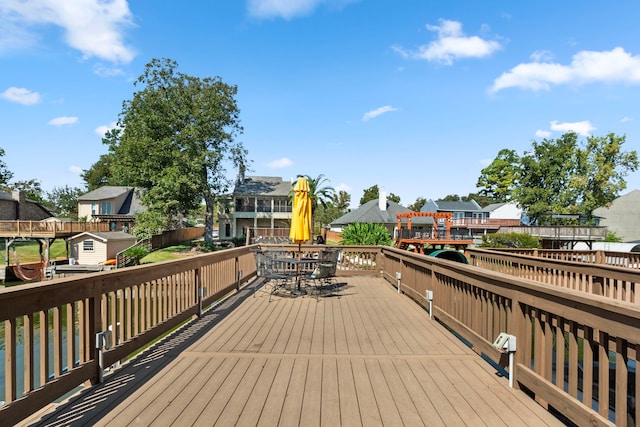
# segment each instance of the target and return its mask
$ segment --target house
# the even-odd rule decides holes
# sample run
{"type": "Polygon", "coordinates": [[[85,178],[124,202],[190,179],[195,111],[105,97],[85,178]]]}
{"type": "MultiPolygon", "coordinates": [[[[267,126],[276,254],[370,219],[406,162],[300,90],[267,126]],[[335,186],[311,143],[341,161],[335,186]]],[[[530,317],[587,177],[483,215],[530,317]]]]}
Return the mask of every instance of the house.
{"type": "Polygon", "coordinates": [[[115,258],[117,253],[123,251],[136,243],[136,239],[133,235],[119,231],[113,232],[83,232],[68,239],[68,243],[70,254],[70,264],[72,259],[82,265],[94,265],[103,263],[109,259],[115,258]]]}
{"type": "MultiPolygon", "coordinates": [[[[371,200],[351,211],[333,221],[329,226],[329,231],[342,232],[343,228],[352,223],[368,223],[384,225],[389,232],[390,236],[396,237],[398,220],[396,214],[400,213],[411,212],[409,209],[393,201],[387,200],[385,191],[380,190],[378,199],[371,200]]],[[[416,218],[413,223],[413,230],[422,230],[433,226],[433,218],[416,218]]]]}
{"type": "Polygon", "coordinates": [[[110,222],[110,231],[121,231],[130,232],[137,214],[146,210],[137,195],[138,191],[135,187],[112,186],[104,186],[92,191],[78,197],[78,218],[84,218],[88,221],[110,222]]]}
{"type": "Polygon", "coordinates": [[[23,220],[28,221],[40,221],[54,216],[47,208],[32,200],[26,199],[25,194],[20,191],[16,191],[10,192],[0,191],[0,220],[7,221],[23,220]]]}
{"type": "Polygon", "coordinates": [[[286,181],[279,177],[259,176],[245,176],[242,170],[235,184],[234,192],[230,195],[225,207],[219,215],[219,239],[245,238],[250,229],[263,228],[270,229],[289,228],[292,215],[292,207],[290,193],[292,189],[291,181],[286,181]]]}
{"type": "Polygon", "coordinates": [[[640,190],[634,190],[615,199],[609,207],[604,207],[598,208],[593,211],[593,215],[600,217],[599,225],[607,227],[609,231],[613,232],[625,242],[640,240],[640,229],[638,225],[640,222],[640,190]]]}
{"type": "Polygon", "coordinates": [[[434,201],[430,200],[422,207],[421,212],[448,212],[452,213],[451,225],[451,236],[454,238],[464,238],[471,239],[478,243],[482,241],[482,235],[495,232],[503,226],[516,226],[520,225],[520,220],[523,210],[513,203],[497,203],[488,205],[483,208],[474,200],[466,201],[434,201]]]}

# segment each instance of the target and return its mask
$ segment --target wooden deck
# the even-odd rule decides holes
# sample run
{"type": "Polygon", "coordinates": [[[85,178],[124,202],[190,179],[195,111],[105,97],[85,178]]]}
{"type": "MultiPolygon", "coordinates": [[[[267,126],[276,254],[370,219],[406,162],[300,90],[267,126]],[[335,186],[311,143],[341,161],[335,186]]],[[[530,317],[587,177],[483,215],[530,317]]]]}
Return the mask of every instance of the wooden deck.
{"type": "Polygon", "coordinates": [[[437,426],[564,425],[522,392],[508,388],[508,381],[437,322],[431,320],[425,311],[381,279],[369,277],[340,278],[340,297],[273,297],[269,303],[269,294],[245,289],[106,377],[104,384],[89,389],[54,408],[49,408],[21,425],[106,425],[245,426],[306,425],[344,426],[373,425],[437,426]]]}

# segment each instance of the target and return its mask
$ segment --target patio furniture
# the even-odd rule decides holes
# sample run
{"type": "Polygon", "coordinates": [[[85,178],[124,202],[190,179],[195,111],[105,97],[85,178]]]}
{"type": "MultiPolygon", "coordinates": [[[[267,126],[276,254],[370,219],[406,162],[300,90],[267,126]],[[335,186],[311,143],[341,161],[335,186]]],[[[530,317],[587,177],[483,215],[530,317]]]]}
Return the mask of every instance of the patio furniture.
{"type": "Polygon", "coordinates": [[[342,251],[338,248],[327,248],[321,253],[321,258],[317,260],[316,267],[313,272],[309,275],[309,285],[314,288],[314,294],[317,300],[321,294],[322,295],[333,294],[337,287],[334,280],[342,251]]]}
{"type": "MultiPolygon", "coordinates": [[[[256,269],[257,276],[263,279],[263,285],[261,289],[269,293],[269,302],[272,296],[282,290],[287,290],[287,286],[290,279],[295,278],[295,271],[289,268],[289,263],[282,256],[282,252],[276,251],[268,251],[259,250],[255,251],[256,269]]],[[[254,297],[257,290],[257,283],[254,289],[254,297]]]]}

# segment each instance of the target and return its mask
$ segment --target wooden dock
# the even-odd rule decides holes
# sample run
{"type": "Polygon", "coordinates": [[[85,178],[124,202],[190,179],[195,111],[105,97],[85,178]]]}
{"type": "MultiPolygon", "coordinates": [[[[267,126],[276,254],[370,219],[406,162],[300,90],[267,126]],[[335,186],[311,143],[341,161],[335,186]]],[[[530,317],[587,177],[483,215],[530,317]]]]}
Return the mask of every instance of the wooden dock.
{"type": "Polygon", "coordinates": [[[564,425],[521,391],[508,388],[508,380],[428,315],[423,309],[380,278],[360,276],[339,279],[339,296],[287,298],[275,296],[269,301],[269,295],[260,291],[253,293],[251,285],[105,377],[104,384],[85,390],[62,404],[48,408],[20,425],[77,426],[82,425],[113,426],[131,425],[310,426],[357,426],[361,425],[426,426],[556,426],[564,425]]]}

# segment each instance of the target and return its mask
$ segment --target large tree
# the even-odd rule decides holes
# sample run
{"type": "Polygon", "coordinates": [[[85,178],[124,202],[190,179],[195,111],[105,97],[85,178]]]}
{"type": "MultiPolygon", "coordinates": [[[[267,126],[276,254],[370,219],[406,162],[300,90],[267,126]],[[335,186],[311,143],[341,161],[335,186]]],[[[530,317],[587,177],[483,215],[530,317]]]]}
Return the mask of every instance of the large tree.
{"type": "MultiPolygon", "coordinates": [[[[88,169],[82,172],[81,176],[85,182],[88,191],[92,191],[100,187],[107,185],[119,185],[120,183],[116,182],[111,171],[112,160],[115,154],[111,153],[108,153],[100,156],[99,160],[88,169]]],[[[113,130],[104,137],[110,138],[113,130]]],[[[117,134],[115,134],[115,138],[117,138],[117,134]]]]}
{"type": "Polygon", "coordinates": [[[532,224],[543,224],[548,222],[553,214],[575,214],[590,218],[594,209],[603,206],[608,206],[626,187],[625,175],[638,169],[638,160],[636,151],[626,152],[622,150],[626,138],[609,134],[604,137],[588,137],[586,143],[581,144],[576,133],[569,132],[556,139],[544,139],[539,142],[533,141],[531,150],[519,157],[516,183],[512,189],[510,198],[523,208],[532,224]]]}
{"type": "Polygon", "coordinates": [[[162,214],[166,218],[176,218],[178,214],[188,212],[198,207],[203,200],[206,206],[205,223],[205,239],[212,240],[214,211],[217,199],[229,191],[232,182],[227,176],[227,167],[240,168],[246,165],[246,149],[235,139],[243,132],[239,117],[240,111],[236,101],[237,87],[225,83],[218,77],[198,78],[177,71],[178,63],[169,59],[152,59],[134,85],[141,89],[133,94],[133,99],[124,101],[117,128],[107,134],[102,142],[109,145],[110,165],[111,179],[121,185],[131,185],[142,189],[141,197],[148,209],[162,214]]]}
{"type": "Polygon", "coordinates": [[[498,152],[496,157],[489,166],[482,169],[480,177],[478,179],[476,186],[480,189],[479,194],[498,202],[505,202],[509,200],[512,195],[513,189],[517,183],[517,179],[519,168],[520,157],[514,150],[508,149],[503,149],[498,152]]]}

